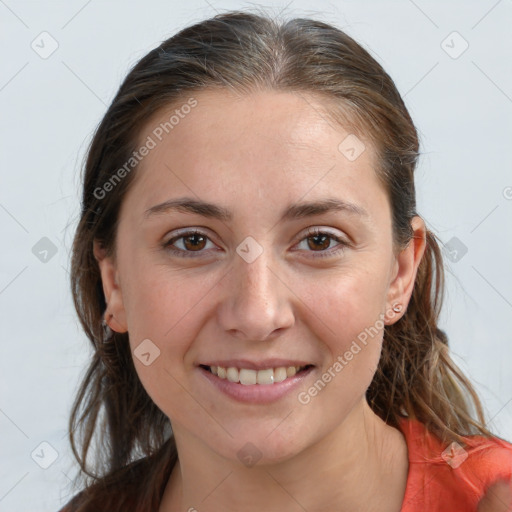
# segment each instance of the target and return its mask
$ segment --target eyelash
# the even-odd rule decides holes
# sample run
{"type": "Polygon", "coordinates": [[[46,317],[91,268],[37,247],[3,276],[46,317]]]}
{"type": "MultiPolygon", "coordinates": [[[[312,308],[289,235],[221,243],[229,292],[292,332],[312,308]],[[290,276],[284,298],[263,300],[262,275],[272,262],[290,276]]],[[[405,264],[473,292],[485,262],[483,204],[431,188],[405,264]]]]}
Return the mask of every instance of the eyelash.
{"type": "MultiPolygon", "coordinates": [[[[299,242],[299,243],[307,239],[315,236],[326,235],[333,240],[340,244],[338,248],[334,250],[316,251],[306,251],[309,252],[314,252],[319,254],[314,257],[332,257],[344,251],[349,245],[349,243],[341,238],[327,231],[323,231],[317,227],[309,230],[299,242]]],[[[204,237],[211,241],[209,237],[203,232],[196,230],[193,230],[183,233],[170,239],[166,242],[163,245],[166,250],[179,257],[200,257],[205,250],[197,251],[187,251],[180,249],[176,249],[172,247],[173,243],[181,239],[196,235],[204,237]]]]}

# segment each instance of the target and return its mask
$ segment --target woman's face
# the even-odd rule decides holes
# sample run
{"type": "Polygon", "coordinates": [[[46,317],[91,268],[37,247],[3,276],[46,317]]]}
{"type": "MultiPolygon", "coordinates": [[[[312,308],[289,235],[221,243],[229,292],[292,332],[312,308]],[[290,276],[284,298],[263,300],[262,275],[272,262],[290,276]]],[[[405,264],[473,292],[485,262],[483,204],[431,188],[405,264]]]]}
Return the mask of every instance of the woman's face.
{"type": "Polygon", "coordinates": [[[398,259],[393,254],[390,203],[375,173],[375,155],[371,144],[328,120],[320,100],[308,96],[269,91],[238,97],[226,91],[204,91],[194,95],[198,105],[190,109],[176,106],[155,116],[140,137],[141,144],[152,146],[135,171],[137,176],[123,202],[118,229],[116,262],[103,257],[96,247],[109,311],[115,316],[109,324],[117,331],[128,331],[136,370],[148,394],[171,421],[178,444],[185,438],[230,459],[254,457],[270,462],[290,458],[336,430],[363,399],[379,362],[384,322],[391,323],[389,311],[396,302],[408,303],[416,268],[411,250],[398,259]],[[181,114],[167,134],[161,128],[177,108],[181,114]],[[169,201],[196,205],[178,208],[159,206],[169,201]],[[308,367],[294,375],[291,367],[308,367]],[[225,372],[211,367],[234,368],[225,372]]]}

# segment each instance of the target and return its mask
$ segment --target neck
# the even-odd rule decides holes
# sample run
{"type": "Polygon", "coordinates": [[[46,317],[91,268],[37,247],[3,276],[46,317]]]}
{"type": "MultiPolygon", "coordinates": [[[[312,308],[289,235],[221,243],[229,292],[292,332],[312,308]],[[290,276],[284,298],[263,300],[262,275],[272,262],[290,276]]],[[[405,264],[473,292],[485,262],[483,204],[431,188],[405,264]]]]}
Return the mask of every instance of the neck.
{"type": "Polygon", "coordinates": [[[356,405],[344,422],[334,431],[317,443],[290,459],[276,464],[260,466],[246,467],[238,462],[212,456],[205,450],[198,455],[197,449],[182,436],[176,435],[179,457],[168,482],[159,512],[199,511],[207,509],[212,512],[242,510],[249,512],[265,510],[307,511],[312,512],[327,510],[347,511],[360,510],[387,512],[399,512],[405,491],[408,466],[405,440],[400,432],[384,423],[364,401],[356,405]]]}

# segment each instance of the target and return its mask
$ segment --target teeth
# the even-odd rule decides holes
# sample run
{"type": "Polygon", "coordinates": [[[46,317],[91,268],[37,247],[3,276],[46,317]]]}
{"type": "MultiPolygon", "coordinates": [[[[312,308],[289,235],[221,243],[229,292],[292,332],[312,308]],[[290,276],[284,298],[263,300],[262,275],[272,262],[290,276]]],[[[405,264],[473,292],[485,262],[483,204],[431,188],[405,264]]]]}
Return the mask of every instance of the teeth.
{"type": "Polygon", "coordinates": [[[290,377],[296,374],[297,372],[297,371],[296,367],[288,367],[286,370],[287,377],[290,377]]]}
{"type": "Polygon", "coordinates": [[[231,382],[238,382],[239,380],[239,373],[238,369],[233,367],[229,367],[228,369],[227,367],[227,380],[229,380],[231,382]]]}
{"type": "Polygon", "coordinates": [[[235,367],[234,369],[238,374],[239,378],[239,382],[244,385],[252,385],[256,384],[257,380],[257,374],[260,373],[256,371],[251,369],[241,369],[238,371],[235,367]]]}
{"type": "Polygon", "coordinates": [[[240,369],[233,367],[224,368],[224,367],[211,366],[209,368],[212,373],[222,379],[226,379],[231,382],[239,383],[243,385],[253,385],[257,384],[264,385],[268,385],[284,381],[285,379],[293,376],[306,367],[302,366],[279,367],[261,370],[246,369],[244,368],[240,369]]]}
{"type": "Polygon", "coordinates": [[[273,384],[274,380],[274,371],[271,367],[270,369],[260,370],[257,372],[253,370],[255,374],[257,383],[262,385],[273,384]]]}

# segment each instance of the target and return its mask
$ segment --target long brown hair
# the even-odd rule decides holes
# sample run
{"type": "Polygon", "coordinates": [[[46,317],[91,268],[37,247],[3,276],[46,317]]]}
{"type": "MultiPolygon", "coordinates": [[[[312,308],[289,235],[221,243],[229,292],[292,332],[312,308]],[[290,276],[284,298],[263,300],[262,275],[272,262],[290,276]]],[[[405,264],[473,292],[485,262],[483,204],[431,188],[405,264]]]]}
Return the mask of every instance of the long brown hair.
{"type": "MultiPolygon", "coordinates": [[[[414,174],[419,154],[418,134],[396,86],[376,60],[347,34],[328,24],[310,19],[293,19],[282,23],[261,13],[230,11],[184,29],[148,53],[131,69],[98,127],[90,144],[84,170],[81,215],[73,242],[71,280],[75,306],[82,325],[92,344],[92,358],[75,400],[69,426],[71,445],[88,487],[77,502],[77,511],[156,510],[177,455],[168,419],[151,400],[137,377],[126,334],[115,333],[112,340],[104,342],[102,319],[106,307],[98,264],[93,255],[93,240],[99,240],[109,255],[114,255],[119,209],[136,173],[136,166],[104,194],[104,186],[129,160],[142,141],[138,140],[142,128],[159,109],[187,102],[197,92],[206,88],[227,88],[243,93],[263,89],[315,94],[326,100],[333,120],[352,125],[371,139],[377,149],[379,167],[376,171],[391,201],[395,247],[403,248],[412,240],[411,220],[416,214],[414,174]]],[[[474,388],[449,357],[447,338],[438,326],[444,283],[442,254],[436,236],[428,230],[426,251],[420,264],[412,297],[403,318],[385,328],[381,360],[366,397],[370,406],[387,424],[397,427],[403,416],[416,418],[443,440],[464,443],[462,436],[473,434],[489,436],[482,407],[474,388]]]]}

